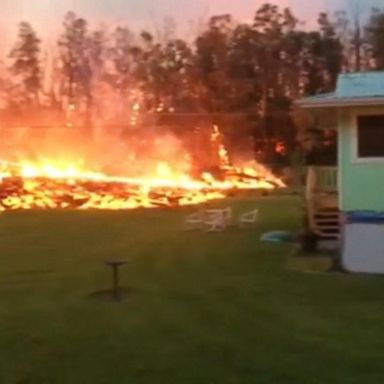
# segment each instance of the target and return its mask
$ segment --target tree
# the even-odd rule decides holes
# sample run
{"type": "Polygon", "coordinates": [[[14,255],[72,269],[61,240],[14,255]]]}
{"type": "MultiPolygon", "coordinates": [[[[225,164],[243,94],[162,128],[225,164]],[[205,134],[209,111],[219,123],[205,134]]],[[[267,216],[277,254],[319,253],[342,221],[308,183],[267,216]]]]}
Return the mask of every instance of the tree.
{"type": "Polygon", "coordinates": [[[90,31],[86,20],[70,12],[65,16],[62,34],[58,43],[59,51],[53,60],[48,60],[54,82],[61,84],[60,90],[54,90],[68,116],[68,123],[89,126],[99,122],[99,132],[106,121],[121,127],[138,125],[142,117],[152,125],[156,123],[184,126],[186,132],[195,131],[200,126],[200,135],[204,130],[208,140],[213,125],[219,125],[230,148],[244,152],[253,146],[256,153],[264,162],[287,161],[290,152],[296,150],[298,143],[295,125],[290,112],[293,100],[301,96],[330,91],[334,88],[338,74],[344,68],[352,68],[350,60],[343,62],[343,44],[345,44],[344,57],[353,57],[361,53],[356,61],[364,66],[368,41],[379,68],[384,65],[381,56],[381,21],[379,13],[374,14],[368,23],[367,34],[362,36],[362,22],[352,24],[350,17],[339,15],[335,20],[327,13],[320,13],[317,28],[304,29],[290,9],[267,3],[256,9],[253,23],[237,24],[229,14],[213,16],[192,45],[176,36],[173,23],[169,20],[157,38],[145,31],[137,36],[126,26],[118,26],[111,35],[102,30],[90,31]]]}
{"type": "Polygon", "coordinates": [[[97,30],[92,32],[88,38],[88,47],[89,53],[88,51],[89,60],[92,72],[95,77],[101,77],[104,71],[104,62],[107,56],[107,43],[108,37],[103,30],[97,30]]]}
{"type": "Polygon", "coordinates": [[[22,96],[23,104],[30,106],[38,103],[38,98],[41,85],[40,51],[40,41],[35,32],[29,23],[23,22],[19,24],[18,40],[11,52],[10,57],[13,62],[10,69],[11,73],[19,78],[22,86],[22,96]]]}
{"type": "MultiPolygon", "coordinates": [[[[330,92],[335,88],[337,78],[342,69],[343,61],[343,46],[339,36],[336,31],[336,27],[327,13],[320,13],[318,20],[319,27],[317,31],[306,31],[300,32],[302,51],[298,61],[301,67],[301,81],[303,85],[303,93],[307,95],[314,95],[319,93],[330,92]]],[[[308,161],[324,164],[333,164],[336,158],[336,138],[334,133],[330,128],[334,127],[335,121],[331,120],[327,125],[327,129],[323,129],[317,126],[316,120],[308,119],[307,113],[300,111],[294,109],[291,114],[297,133],[296,139],[308,161]]]]}
{"type": "Polygon", "coordinates": [[[133,36],[129,29],[125,27],[117,27],[114,33],[114,44],[112,50],[112,59],[114,66],[114,73],[115,75],[113,79],[114,85],[117,90],[123,99],[126,94],[127,90],[132,83],[133,61],[134,52],[133,36]]]}
{"type": "Polygon", "coordinates": [[[191,88],[198,97],[196,97],[198,109],[208,113],[212,117],[205,119],[209,134],[213,125],[218,125],[224,136],[224,141],[232,153],[236,151],[244,157],[252,156],[252,133],[259,97],[256,74],[254,34],[252,27],[246,24],[237,25],[230,15],[225,14],[212,17],[209,22],[205,31],[200,34],[196,41],[195,66],[195,77],[194,84],[191,88]]]}
{"type": "Polygon", "coordinates": [[[64,31],[58,42],[60,53],[60,62],[62,81],[62,90],[64,98],[64,105],[68,112],[80,111],[85,103],[86,115],[84,123],[90,126],[90,112],[92,104],[92,94],[91,90],[92,70],[90,60],[90,49],[87,22],[82,18],[77,17],[75,13],[70,12],[65,16],[64,23],[64,31]]]}
{"type": "Polygon", "coordinates": [[[136,81],[143,92],[147,109],[153,112],[164,112],[177,111],[181,112],[187,110],[191,111],[195,108],[194,101],[193,82],[192,78],[194,74],[194,57],[192,49],[185,41],[177,38],[162,42],[155,40],[153,36],[146,32],[142,32],[139,43],[131,48],[131,59],[130,64],[132,68],[131,78],[131,82],[136,81]]]}
{"type": "MultiPolygon", "coordinates": [[[[320,32],[320,42],[321,56],[323,63],[323,68],[325,72],[325,91],[329,91],[335,88],[337,78],[340,73],[342,68],[343,52],[343,47],[336,33],[335,28],[327,13],[320,13],[318,21],[320,32]]],[[[358,55],[357,60],[359,67],[361,59],[358,55]]]]}
{"type": "Polygon", "coordinates": [[[297,58],[295,50],[292,50],[292,37],[296,32],[297,20],[288,8],[281,10],[278,6],[266,3],[256,11],[253,27],[255,34],[258,74],[259,72],[261,97],[259,107],[261,119],[255,132],[256,136],[256,151],[262,153],[262,160],[271,163],[279,156],[276,149],[279,142],[283,142],[288,153],[295,144],[295,135],[289,112],[291,98],[295,96],[299,78],[296,63],[297,58]]]}
{"type": "Polygon", "coordinates": [[[230,94],[231,82],[228,76],[228,57],[234,25],[231,15],[219,15],[211,18],[208,24],[208,28],[200,35],[196,41],[196,65],[201,84],[201,94],[202,100],[201,105],[204,106],[205,110],[212,113],[218,113],[227,111],[227,96],[230,94]]]}
{"type": "Polygon", "coordinates": [[[207,29],[197,38],[196,65],[202,87],[202,104],[208,112],[216,114],[216,123],[224,127],[224,132],[231,145],[242,142],[251,144],[253,132],[256,153],[269,154],[267,161],[273,161],[278,144],[283,141],[288,150],[295,145],[295,135],[289,112],[291,99],[299,95],[300,83],[300,69],[297,58],[302,49],[296,34],[297,20],[289,9],[283,9],[271,4],[265,4],[256,11],[254,25],[235,25],[230,15],[217,16],[211,19],[207,29]]]}
{"type": "Polygon", "coordinates": [[[367,41],[374,64],[375,69],[380,70],[384,70],[384,11],[377,9],[373,9],[365,29],[366,31],[366,37],[367,41]]]}
{"type": "Polygon", "coordinates": [[[353,66],[354,64],[354,70],[358,72],[362,70],[363,66],[362,59],[362,50],[364,45],[363,36],[361,17],[361,8],[359,3],[356,1],[350,4],[350,11],[352,19],[351,44],[353,55],[354,61],[353,66]]]}
{"type": "Polygon", "coordinates": [[[335,13],[335,18],[332,23],[335,31],[339,39],[343,49],[343,70],[348,72],[357,71],[365,71],[371,69],[371,61],[370,44],[367,40],[367,26],[363,24],[363,14],[361,4],[356,0],[355,0],[348,3],[349,7],[345,10],[340,10],[335,13]]]}

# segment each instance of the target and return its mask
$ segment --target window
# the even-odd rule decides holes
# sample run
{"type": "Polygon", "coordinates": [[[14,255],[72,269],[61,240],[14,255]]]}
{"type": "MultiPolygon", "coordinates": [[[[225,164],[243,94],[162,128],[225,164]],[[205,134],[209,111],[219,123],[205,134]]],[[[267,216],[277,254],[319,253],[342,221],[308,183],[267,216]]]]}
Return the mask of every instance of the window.
{"type": "Polygon", "coordinates": [[[384,158],[384,115],[373,115],[369,116],[358,116],[357,137],[357,153],[359,158],[384,158]]]}

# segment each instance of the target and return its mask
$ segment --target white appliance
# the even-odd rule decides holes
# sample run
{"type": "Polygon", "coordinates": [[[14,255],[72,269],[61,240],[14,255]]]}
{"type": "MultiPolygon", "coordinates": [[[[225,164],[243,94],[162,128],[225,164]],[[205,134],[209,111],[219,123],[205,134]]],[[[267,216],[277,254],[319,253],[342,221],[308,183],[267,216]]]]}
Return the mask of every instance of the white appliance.
{"type": "Polygon", "coordinates": [[[345,223],[343,231],[342,264],[346,271],[360,273],[384,274],[384,222],[382,223],[345,223]]]}

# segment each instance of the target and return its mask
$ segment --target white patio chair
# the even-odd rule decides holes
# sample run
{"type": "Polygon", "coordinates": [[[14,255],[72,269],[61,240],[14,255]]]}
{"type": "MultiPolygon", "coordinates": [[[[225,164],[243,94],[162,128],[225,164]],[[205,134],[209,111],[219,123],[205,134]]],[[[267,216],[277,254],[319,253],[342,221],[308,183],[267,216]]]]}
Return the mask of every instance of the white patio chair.
{"type": "Polygon", "coordinates": [[[240,227],[244,228],[246,227],[250,227],[254,226],[257,222],[259,218],[259,211],[260,210],[256,209],[255,210],[241,214],[240,217],[239,221],[240,227]]]}
{"type": "Polygon", "coordinates": [[[224,231],[227,227],[227,215],[226,210],[206,210],[205,213],[204,221],[204,225],[206,232],[220,232],[224,231]]]}
{"type": "Polygon", "coordinates": [[[232,208],[230,207],[223,209],[224,219],[225,217],[226,225],[228,226],[232,225],[233,213],[232,208]]]}
{"type": "Polygon", "coordinates": [[[185,219],[185,226],[186,230],[190,230],[201,229],[204,227],[204,212],[202,211],[198,211],[198,212],[191,214],[187,215],[185,219]]]}

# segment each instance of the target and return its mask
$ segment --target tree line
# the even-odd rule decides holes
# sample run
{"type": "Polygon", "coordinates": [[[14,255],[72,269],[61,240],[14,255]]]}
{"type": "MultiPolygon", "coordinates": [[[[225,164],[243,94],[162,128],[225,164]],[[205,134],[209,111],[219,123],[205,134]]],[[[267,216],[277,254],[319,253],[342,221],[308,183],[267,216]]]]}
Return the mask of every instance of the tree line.
{"type": "Polygon", "coordinates": [[[171,25],[160,38],[146,31],[136,33],[126,26],[118,26],[112,31],[105,29],[92,29],[87,20],[71,12],[65,15],[61,32],[56,45],[48,49],[28,21],[20,23],[17,39],[8,57],[6,69],[0,76],[1,121],[3,125],[48,124],[60,124],[82,127],[86,135],[92,135],[95,126],[117,131],[123,136],[143,126],[171,127],[181,136],[194,132],[201,132],[206,126],[219,125],[229,145],[240,152],[251,147],[257,157],[270,163],[287,162],[295,154],[302,143],[310,137],[312,148],[334,149],[331,132],[319,133],[315,127],[302,126],[292,117],[292,102],[299,97],[333,90],[339,72],[377,70],[384,70],[384,11],[374,8],[368,17],[363,19],[359,12],[340,11],[331,15],[325,12],[318,15],[317,27],[307,28],[290,9],[267,3],[256,9],[252,23],[239,23],[229,14],[213,16],[191,44],[175,34],[171,25]]]}

